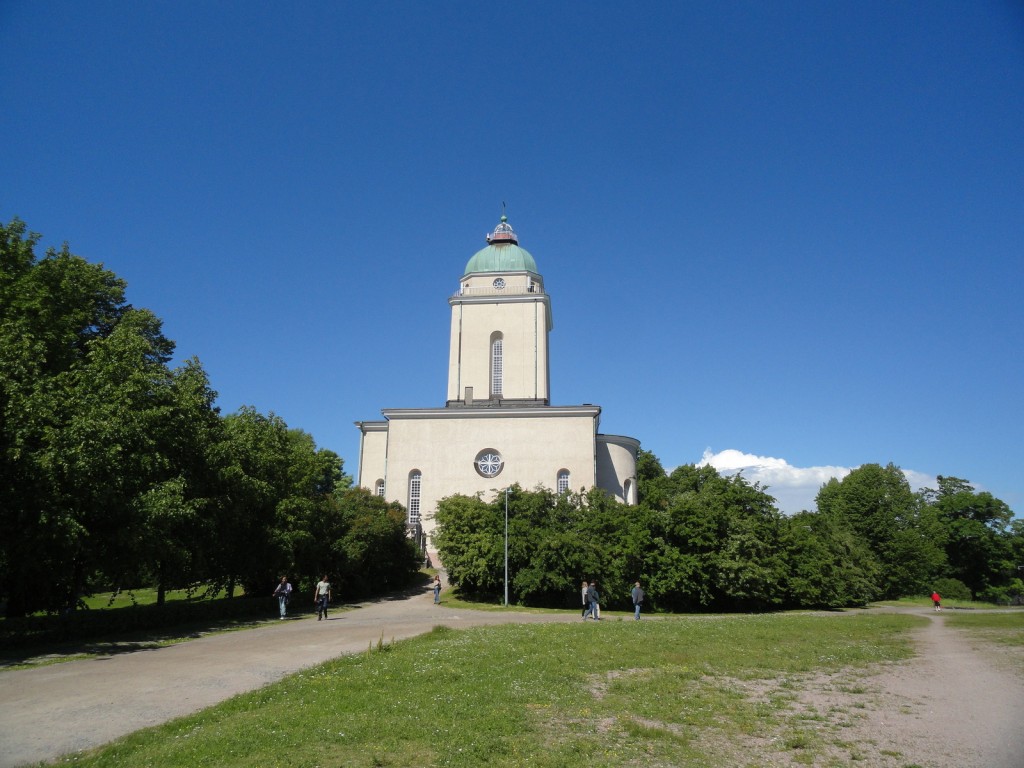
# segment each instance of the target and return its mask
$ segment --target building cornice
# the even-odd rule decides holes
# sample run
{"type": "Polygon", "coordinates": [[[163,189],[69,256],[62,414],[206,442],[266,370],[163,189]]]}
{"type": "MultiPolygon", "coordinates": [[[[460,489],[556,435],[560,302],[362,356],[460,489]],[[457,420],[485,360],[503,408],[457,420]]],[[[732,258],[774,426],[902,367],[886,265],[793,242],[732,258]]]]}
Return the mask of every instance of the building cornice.
{"type": "Polygon", "coordinates": [[[481,419],[526,418],[598,417],[601,412],[600,406],[590,405],[580,406],[545,406],[485,408],[464,408],[382,409],[381,413],[387,420],[416,419],[481,419]]]}
{"type": "Polygon", "coordinates": [[[373,432],[386,432],[388,428],[388,424],[387,421],[357,421],[353,423],[362,433],[373,432]]]}
{"type": "Polygon", "coordinates": [[[628,436],[604,434],[597,434],[596,437],[598,441],[617,444],[626,446],[630,446],[639,451],[641,444],[639,440],[628,436]]]}
{"type": "Polygon", "coordinates": [[[449,298],[448,302],[451,307],[460,304],[489,304],[512,303],[543,303],[550,309],[550,297],[544,293],[531,293],[527,292],[513,293],[500,293],[496,291],[480,295],[456,295],[449,298]]]}

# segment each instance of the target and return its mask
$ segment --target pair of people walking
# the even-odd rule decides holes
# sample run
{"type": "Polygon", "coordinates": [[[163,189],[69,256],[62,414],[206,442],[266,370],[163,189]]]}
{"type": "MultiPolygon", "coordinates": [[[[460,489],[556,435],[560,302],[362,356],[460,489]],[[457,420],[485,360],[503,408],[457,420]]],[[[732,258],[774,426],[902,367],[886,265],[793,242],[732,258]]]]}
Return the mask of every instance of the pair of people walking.
{"type": "MultiPolygon", "coordinates": [[[[595,620],[600,620],[600,598],[596,581],[588,582],[584,580],[581,585],[582,620],[586,620],[589,615],[595,620]]],[[[639,581],[636,581],[631,591],[631,598],[634,608],[634,620],[639,620],[645,594],[639,581]]]]}
{"type": "MultiPolygon", "coordinates": [[[[326,619],[328,606],[331,599],[331,586],[326,573],[321,580],[315,586],[313,599],[317,612],[318,620],[326,619]]],[[[287,576],[282,576],[272,595],[278,598],[280,619],[285,619],[287,614],[287,606],[294,588],[289,582],[287,576]]]]}

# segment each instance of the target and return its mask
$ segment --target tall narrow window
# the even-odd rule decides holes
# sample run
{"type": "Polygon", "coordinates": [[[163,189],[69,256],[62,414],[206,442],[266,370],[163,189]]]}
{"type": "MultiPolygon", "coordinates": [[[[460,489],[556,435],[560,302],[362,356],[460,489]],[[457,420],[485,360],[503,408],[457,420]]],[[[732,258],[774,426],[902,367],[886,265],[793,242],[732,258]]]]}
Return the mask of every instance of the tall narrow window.
{"type": "Polygon", "coordinates": [[[377,479],[375,487],[375,494],[380,497],[383,497],[385,494],[385,484],[383,479],[377,479]]]}
{"type": "Polygon", "coordinates": [[[624,485],[623,500],[626,505],[634,505],[633,492],[634,487],[632,479],[626,479],[624,485]]]}
{"type": "Polygon", "coordinates": [[[420,523],[420,517],[421,479],[423,475],[417,470],[411,473],[409,479],[408,514],[408,522],[411,524],[420,523]]]}
{"type": "Polygon", "coordinates": [[[492,336],[491,343],[491,396],[501,396],[503,389],[503,339],[501,333],[497,333],[492,336]]]}
{"type": "Polygon", "coordinates": [[[566,470],[563,469],[558,472],[557,479],[557,493],[561,494],[567,492],[570,486],[570,473],[566,470]]]}

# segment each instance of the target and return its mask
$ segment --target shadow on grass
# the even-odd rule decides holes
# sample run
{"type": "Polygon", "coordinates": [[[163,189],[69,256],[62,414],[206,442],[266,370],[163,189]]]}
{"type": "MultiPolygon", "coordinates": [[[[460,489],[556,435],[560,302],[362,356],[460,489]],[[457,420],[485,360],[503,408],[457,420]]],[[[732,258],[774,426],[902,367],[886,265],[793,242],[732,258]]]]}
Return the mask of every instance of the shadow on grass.
{"type": "Polygon", "coordinates": [[[101,659],[127,653],[154,650],[170,645],[198,638],[215,633],[242,630],[273,623],[279,620],[277,616],[264,619],[226,619],[207,622],[202,622],[116,636],[108,636],[75,641],[48,643],[3,650],[0,654],[0,670],[41,666],[75,659],[88,658],[101,659]]]}
{"type": "Polygon", "coordinates": [[[422,571],[417,573],[410,585],[404,589],[366,598],[360,603],[380,603],[402,601],[425,594],[430,591],[433,580],[433,575],[422,571]]]}
{"type": "MultiPolygon", "coordinates": [[[[122,654],[154,650],[178,643],[196,639],[210,634],[248,629],[265,626],[282,626],[288,623],[279,621],[276,599],[265,616],[248,616],[187,623],[150,630],[119,634],[113,633],[79,640],[30,643],[0,650],[0,671],[53,664],[71,660],[90,658],[100,660],[122,654]]],[[[405,600],[429,593],[433,575],[421,571],[408,588],[386,594],[368,597],[360,601],[336,601],[331,612],[343,613],[365,604],[405,600]]],[[[312,603],[300,599],[290,601],[287,621],[304,620],[316,614],[312,603]]]]}

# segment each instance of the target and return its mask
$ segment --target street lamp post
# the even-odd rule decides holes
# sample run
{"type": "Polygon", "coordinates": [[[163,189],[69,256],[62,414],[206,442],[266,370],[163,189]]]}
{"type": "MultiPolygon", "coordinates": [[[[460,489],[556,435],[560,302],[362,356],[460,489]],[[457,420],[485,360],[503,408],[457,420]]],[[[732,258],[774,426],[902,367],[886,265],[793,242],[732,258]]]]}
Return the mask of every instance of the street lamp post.
{"type": "Polygon", "coordinates": [[[504,606],[508,607],[508,504],[509,488],[505,489],[505,520],[504,543],[504,606]]]}

